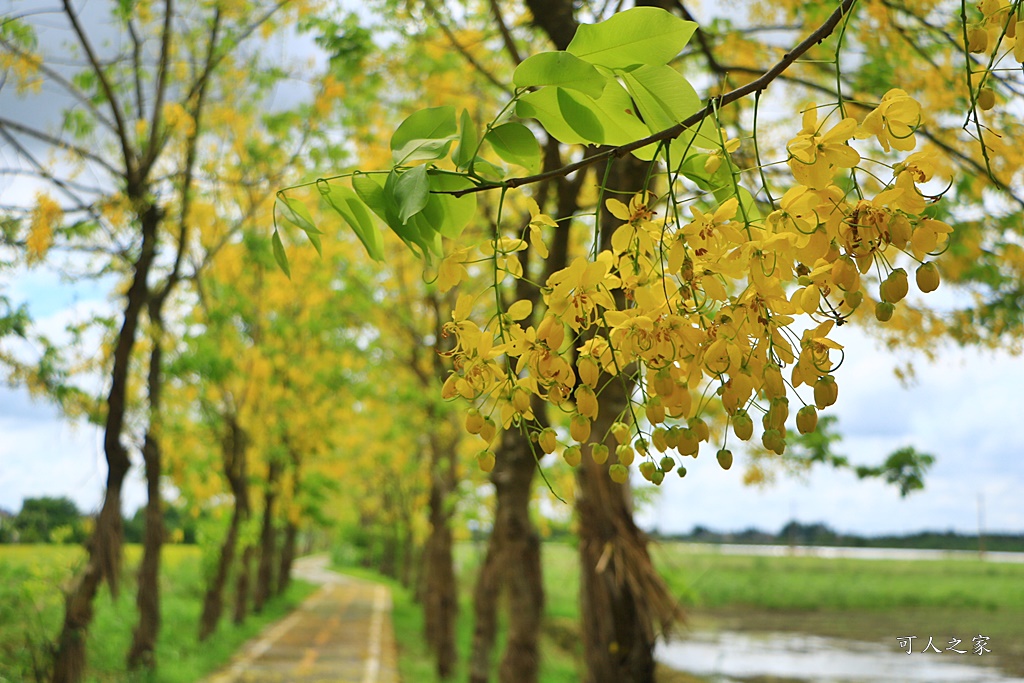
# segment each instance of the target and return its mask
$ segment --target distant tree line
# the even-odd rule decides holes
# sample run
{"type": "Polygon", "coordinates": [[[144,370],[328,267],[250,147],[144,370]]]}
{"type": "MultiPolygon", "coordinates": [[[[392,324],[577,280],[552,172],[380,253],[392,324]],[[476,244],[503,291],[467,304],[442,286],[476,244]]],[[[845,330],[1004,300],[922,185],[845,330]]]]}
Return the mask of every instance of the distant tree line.
{"type": "MultiPolygon", "coordinates": [[[[68,544],[80,544],[85,542],[92,524],[92,517],[83,513],[71,499],[65,496],[57,497],[44,496],[24,499],[20,511],[16,514],[0,509],[0,543],[36,544],[41,543],[68,544]]],[[[196,527],[199,522],[174,505],[167,505],[164,510],[164,522],[168,540],[172,542],[191,544],[196,543],[196,527]]],[[[144,508],[139,508],[131,518],[124,520],[125,541],[129,543],[141,543],[144,529],[144,508]]]]}
{"type": "Polygon", "coordinates": [[[753,528],[737,532],[719,532],[700,525],[695,526],[689,534],[653,534],[656,539],[702,543],[716,543],[850,547],[906,548],[948,550],[976,550],[980,547],[987,551],[1024,552],[1024,534],[997,533],[984,535],[979,542],[978,534],[964,534],[953,531],[924,531],[912,534],[896,535],[865,536],[839,533],[823,523],[804,524],[796,521],[789,521],[777,534],[753,528]]]}

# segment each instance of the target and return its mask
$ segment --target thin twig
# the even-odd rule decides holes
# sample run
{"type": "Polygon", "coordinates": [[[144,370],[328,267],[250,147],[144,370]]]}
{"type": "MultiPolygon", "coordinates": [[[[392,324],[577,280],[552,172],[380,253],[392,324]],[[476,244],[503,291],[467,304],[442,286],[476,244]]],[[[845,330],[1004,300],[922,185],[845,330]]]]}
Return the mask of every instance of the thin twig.
{"type": "Polygon", "coordinates": [[[503,39],[506,49],[513,61],[516,65],[520,64],[523,60],[515,44],[514,39],[509,30],[505,22],[499,6],[497,0],[490,0],[490,7],[503,39]]]}
{"type": "Polygon", "coordinates": [[[24,50],[4,38],[0,34],[0,45],[16,56],[26,61],[48,78],[50,82],[59,86],[79,104],[89,110],[97,120],[112,132],[116,132],[114,123],[97,108],[90,97],[57,71],[51,68],[38,57],[24,50]]]}
{"type": "MultiPolygon", "coordinates": [[[[171,49],[171,39],[173,32],[171,26],[171,22],[173,14],[173,0],[166,0],[164,22],[162,32],[160,55],[155,86],[155,99],[151,116],[149,138],[144,161],[142,162],[143,172],[148,175],[149,170],[156,158],[162,145],[158,145],[157,141],[160,134],[158,127],[162,116],[162,111],[167,85],[166,78],[171,49]]],[[[219,18],[220,14],[218,9],[215,14],[219,18]]]]}
{"type": "Polygon", "coordinates": [[[74,153],[83,159],[95,163],[114,176],[119,178],[124,176],[123,172],[115,168],[108,162],[90,151],[44,132],[9,119],[0,116],[0,129],[9,129],[48,144],[57,149],[65,149],[74,153]]]}
{"type": "Polygon", "coordinates": [[[497,79],[494,75],[475,59],[465,46],[460,43],[440,14],[432,0],[424,0],[424,4],[427,9],[436,19],[440,28],[452,45],[471,65],[489,81],[498,88],[507,94],[512,95],[512,91],[508,86],[497,79]]]}
{"type": "Polygon", "coordinates": [[[72,6],[70,0],[63,0],[65,12],[92,68],[95,73],[112,112],[115,123],[116,133],[122,148],[125,164],[126,175],[130,184],[137,182],[136,173],[136,160],[124,119],[120,103],[106,74],[103,67],[93,49],[90,41],[79,21],[77,14],[72,6]]]}

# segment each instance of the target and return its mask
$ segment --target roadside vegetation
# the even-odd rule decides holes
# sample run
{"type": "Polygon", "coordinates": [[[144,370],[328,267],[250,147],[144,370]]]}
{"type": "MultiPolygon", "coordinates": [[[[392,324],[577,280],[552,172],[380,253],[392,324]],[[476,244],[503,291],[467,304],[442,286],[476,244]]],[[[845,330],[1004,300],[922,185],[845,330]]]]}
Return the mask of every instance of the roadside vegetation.
{"type": "MultiPolygon", "coordinates": [[[[948,560],[876,560],[726,555],[669,541],[651,546],[656,566],[685,607],[687,620],[679,630],[680,638],[689,630],[732,630],[797,632],[893,645],[901,635],[960,637],[966,642],[980,633],[991,637],[993,656],[970,663],[997,665],[1009,674],[1024,675],[1024,647],[1019,638],[1019,619],[1024,610],[1024,565],[987,562],[972,558],[948,560]]],[[[541,650],[540,682],[578,681],[581,666],[578,625],[578,573],[576,552],[570,543],[546,542],[543,546],[546,608],[541,650]]],[[[422,614],[411,590],[371,570],[352,566],[350,555],[336,568],[348,574],[388,583],[394,595],[394,625],[399,646],[399,663],[404,681],[434,681],[429,651],[418,636],[422,631],[422,614]]],[[[472,579],[482,558],[483,546],[468,542],[456,546],[456,560],[461,589],[457,636],[460,656],[469,652],[472,636],[471,609],[472,579]]],[[[659,679],[675,683],[699,683],[702,679],[664,669],[659,679]]]]}
{"type": "MultiPolygon", "coordinates": [[[[105,588],[97,599],[95,623],[88,640],[89,656],[85,681],[92,683],[193,683],[228,662],[240,645],[258,633],[265,625],[283,617],[314,589],[312,585],[294,580],[283,595],[268,602],[263,611],[237,627],[224,626],[202,645],[197,642],[194,629],[200,613],[204,582],[200,549],[196,546],[167,545],[161,581],[165,625],[157,642],[157,654],[175,665],[162,668],[151,677],[143,672],[130,673],[126,670],[124,653],[131,639],[131,622],[123,617],[134,609],[134,575],[142,552],[138,545],[126,547],[126,588],[115,601],[105,588]]],[[[28,683],[45,674],[49,665],[49,647],[60,627],[63,605],[62,589],[85,559],[85,552],[81,547],[66,545],[0,545],[0,683],[28,683]]]]}

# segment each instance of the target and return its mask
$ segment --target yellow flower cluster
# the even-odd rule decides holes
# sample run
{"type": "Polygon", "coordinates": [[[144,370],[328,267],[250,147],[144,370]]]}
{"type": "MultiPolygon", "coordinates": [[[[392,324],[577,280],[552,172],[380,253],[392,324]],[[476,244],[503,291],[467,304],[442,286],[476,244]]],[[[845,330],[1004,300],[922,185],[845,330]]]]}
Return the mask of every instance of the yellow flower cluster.
{"type": "Polygon", "coordinates": [[[42,260],[52,244],[54,231],[63,219],[63,211],[59,204],[46,193],[38,193],[36,197],[36,205],[32,212],[30,225],[26,241],[26,257],[29,264],[36,263],[42,260]]]}
{"type": "MultiPolygon", "coordinates": [[[[493,467],[489,446],[498,428],[532,420],[535,399],[546,401],[567,413],[571,443],[563,445],[565,460],[576,465],[600,410],[599,395],[606,383],[627,376],[637,381],[637,400],[611,429],[619,443],[613,477],[623,481],[637,452],[646,457],[640,473],[659,484],[676,463],[669,454],[654,462],[653,450],[694,456],[711,437],[705,417],[722,406],[736,437],[745,441],[753,438],[753,414],[761,413],[763,447],[780,454],[785,451],[791,394],[802,404],[794,420],[801,434],[815,430],[818,411],[836,402],[839,388],[832,374],[841,347],[828,334],[847,320],[866,298],[861,278],[873,268],[881,275],[875,315],[884,322],[908,292],[908,273],[893,264],[898,251],[921,261],[943,248],[951,227],[923,214],[927,201],[918,186],[932,178],[934,163],[929,153],[915,152],[894,166],[893,180],[873,198],[840,188],[836,177],[859,164],[862,156],[848,143],[854,138],[874,138],[884,151],[913,151],[921,107],[902,90],[891,90],[861,124],[849,117],[826,129],[813,107],[804,114],[802,129],[788,146],[795,182],[769,214],[758,219],[734,197],[706,209],[690,205],[690,221],[646,192],[625,203],[608,198],[605,208],[624,223],[611,235],[610,247],[591,258],[580,257],[548,278],[542,291],[546,312],[537,327],[522,324],[534,307],[527,301],[518,301],[483,328],[471,321],[473,298],[463,293],[444,333],[454,337],[455,369],[443,387],[445,398],[461,396],[475,404],[467,428],[487,441],[479,462],[493,467]],[[791,329],[802,314],[813,321],[802,333],[791,329]],[[814,398],[805,404],[794,390],[807,385],[814,398]],[[629,423],[641,432],[634,440],[629,423]]],[[[522,276],[514,253],[527,245],[523,239],[499,238],[481,248],[502,275],[522,276]]],[[[469,251],[458,251],[442,267],[445,288],[461,280],[469,251]]],[[[938,270],[926,261],[917,269],[917,286],[925,293],[938,287],[938,270]]],[[[546,429],[537,439],[544,453],[558,448],[557,432],[546,429]]],[[[609,456],[597,433],[590,453],[599,463],[609,456]]],[[[732,453],[723,448],[717,458],[725,469],[732,465],[732,453]]],[[[530,230],[553,221],[534,215],[530,230]]]]}

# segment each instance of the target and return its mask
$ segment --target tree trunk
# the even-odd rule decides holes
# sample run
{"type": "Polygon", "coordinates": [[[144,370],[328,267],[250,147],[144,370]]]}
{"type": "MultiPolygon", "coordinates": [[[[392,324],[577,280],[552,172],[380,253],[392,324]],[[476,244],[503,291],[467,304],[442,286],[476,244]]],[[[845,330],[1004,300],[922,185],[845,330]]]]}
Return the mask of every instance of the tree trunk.
{"type": "Polygon", "coordinates": [[[286,523],[280,556],[280,563],[277,577],[276,592],[277,595],[283,594],[290,584],[293,563],[295,558],[297,543],[298,525],[290,520],[286,523]]]}
{"type": "Polygon", "coordinates": [[[514,429],[503,432],[492,478],[496,491],[495,523],[489,540],[487,554],[479,575],[474,597],[476,617],[470,668],[470,683],[485,683],[489,678],[491,659],[497,628],[497,602],[499,592],[504,585],[508,588],[508,632],[505,652],[499,667],[499,680],[503,683],[532,683],[537,680],[539,663],[538,644],[544,601],[540,556],[540,540],[529,516],[529,505],[536,462],[529,438],[514,429]]]}
{"type": "MultiPolygon", "coordinates": [[[[289,513],[286,521],[280,559],[276,592],[280,594],[286,590],[290,582],[293,563],[296,556],[297,548],[298,525],[289,513]]],[[[296,506],[301,486],[302,459],[298,451],[289,445],[289,454],[292,466],[291,487],[291,505],[296,506]]]]}
{"type": "MultiPolygon", "coordinates": [[[[647,548],[647,539],[633,521],[629,484],[615,484],[607,473],[608,464],[614,462],[614,438],[609,436],[607,444],[613,454],[605,465],[598,465],[587,456],[577,470],[576,506],[579,523],[579,541],[581,580],[581,622],[587,683],[645,683],[654,680],[654,648],[657,635],[656,622],[666,632],[678,614],[674,599],[653,566],[647,548]]],[[[623,395],[617,382],[611,382],[602,393],[601,415],[592,427],[595,434],[605,434],[616,416],[609,393],[623,395]]]]}
{"type": "MultiPolygon", "coordinates": [[[[384,523],[376,532],[380,550],[380,557],[378,567],[381,573],[390,578],[397,578],[398,554],[397,523],[384,523]]],[[[385,511],[389,511],[390,496],[385,494],[384,499],[385,511]]]]}
{"type": "Polygon", "coordinates": [[[157,333],[154,339],[150,357],[149,380],[150,424],[146,434],[142,451],[145,465],[147,492],[142,560],[139,568],[136,604],[139,612],[139,620],[133,634],[133,641],[127,656],[128,669],[146,668],[152,670],[156,668],[155,653],[156,641],[160,626],[160,603],[159,580],[161,553],[165,533],[164,528],[160,483],[162,465],[161,449],[159,441],[160,379],[162,352],[162,343],[157,333]]]}
{"type": "MultiPolygon", "coordinates": [[[[474,592],[474,627],[469,666],[469,683],[486,683],[490,680],[491,656],[497,633],[497,617],[502,575],[503,550],[500,546],[498,523],[497,517],[489,539],[484,561],[479,570],[474,592]]],[[[495,469],[500,467],[496,461],[495,469]]]]}
{"type": "MultiPolygon", "coordinates": [[[[599,396],[599,416],[591,427],[596,440],[605,436],[611,457],[601,466],[586,456],[577,471],[576,509],[579,522],[582,633],[588,683],[645,683],[654,679],[656,623],[666,632],[678,615],[678,607],[663,580],[654,568],[648,552],[646,535],[634,524],[629,484],[616,484],[608,476],[608,467],[616,461],[614,454],[617,443],[609,433],[610,426],[625,411],[633,384],[629,369],[624,368],[616,378],[603,377],[601,383],[604,388],[599,396]]],[[[607,176],[606,191],[614,196],[628,197],[642,189],[647,165],[631,156],[614,162],[607,176]]],[[[608,249],[611,235],[621,222],[601,207],[601,249],[608,249]]]]}
{"type": "Polygon", "coordinates": [[[240,565],[237,576],[235,598],[235,606],[233,616],[233,624],[238,625],[243,624],[248,615],[251,586],[251,569],[252,559],[255,549],[252,545],[246,545],[240,560],[240,565]]]}
{"type": "Polygon", "coordinates": [[[442,446],[440,434],[431,433],[431,484],[429,496],[429,517],[431,528],[423,551],[424,575],[423,587],[424,621],[426,639],[435,654],[437,675],[441,678],[451,677],[456,662],[455,631],[458,610],[457,591],[452,550],[453,542],[450,523],[451,515],[448,499],[453,493],[455,482],[454,459],[456,455],[454,444],[447,443],[442,446]]]}
{"type": "Polygon", "coordinates": [[[198,638],[200,642],[205,641],[215,630],[223,612],[224,602],[224,589],[227,584],[231,566],[234,561],[241,518],[240,512],[237,507],[233,513],[226,535],[221,547],[215,572],[207,588],[204,599],[198,638]]]}
{"type": "Polygon", "coordinates": [[[268,472],[264,500],[264,506],[260,538],[260,546],[259,561],[256,584],[253,596],[253,611],[258,614],[262,612],[263,605],[271,595],[273,580],[273,569],[276,550],[275,543],[274,516],[274,509],[281,472],[283,468],[279,460],[272,458],[268,466],[268,472]]]}
{"type": "Polygon", "coordinates": [[[246,456],[247,444],[246,434],[232,414],[226,417],[227,429],[222,442],[224,472],[234,495],[234,508],[225,539],[222,545],[217,567],[205,595],[199,630],[199,640],[203,641],[213,633],[223,613],[224,603],[224,592],[235,557],[240,527],[248,519],[249,509],[246,456]]]}
{"type": "MultiPolygon", "coordinates": [[[[127,295],[122,325],[114,350],[105,424],[104,447],[108,470],[104,500],[88,545],[88,557],[85,567],[66,596],[64,621],[56,646],[52,679],[54,683],[77,683],[83,679],[86,662],[85,646],[88,629],[93,618],[93,602],[101,582],[106,579],[113,594],[117,596],[123,534],[121,500],[122,484],[130,465],[127,451],[121,440],[126,409],[126,390],[130,359],[135,342],[140,314],[149,294],[147,280],[156,252],[158,227],[163,215],[158,207],[150,205],[140,215],[142,242],[139,255],[134,265],[134,274],[127,295]]],[[[140,198],[144,193],[130,192],[129,196],[140,198]]]]}

